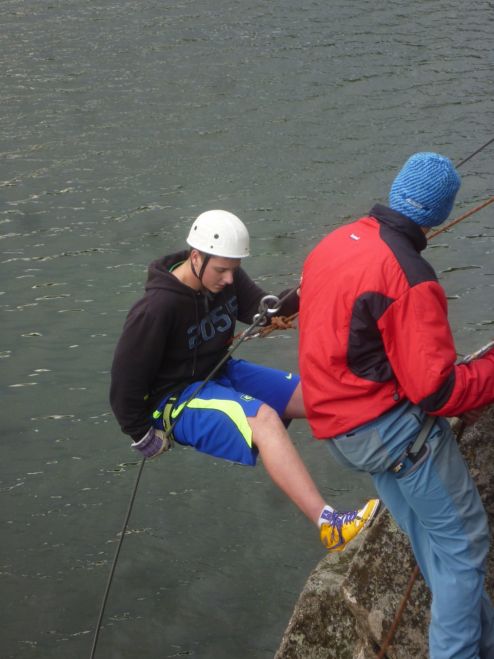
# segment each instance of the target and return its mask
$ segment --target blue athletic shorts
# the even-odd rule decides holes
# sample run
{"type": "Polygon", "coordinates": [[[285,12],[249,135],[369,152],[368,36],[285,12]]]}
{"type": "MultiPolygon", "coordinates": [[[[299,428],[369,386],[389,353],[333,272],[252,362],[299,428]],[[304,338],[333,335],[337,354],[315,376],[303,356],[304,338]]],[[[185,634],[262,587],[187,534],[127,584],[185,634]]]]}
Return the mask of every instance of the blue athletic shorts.
{"type": "MultiPolygon", "coordinates": [[[[253,364],[243,360],[229,359],[222,375],[206,384],[194,398],[184,407],[185,403],[201,382],[194,382],[182,391],[173,407],[170,417],[172,424],[179,417],[173,428],[174,440],[183,445],[193,446],[197,450],[213,456],[246,465],[255,466],[258,452],[252,441],[252,432],[246,418],[255,416],[264,402],[275,409],[281,418],[300,379],[297,375],[253,364]]],[[[155,427],[163,429],[163,412],[169,397],[168,395],[160,404],[153,416],[155,427]]]]}

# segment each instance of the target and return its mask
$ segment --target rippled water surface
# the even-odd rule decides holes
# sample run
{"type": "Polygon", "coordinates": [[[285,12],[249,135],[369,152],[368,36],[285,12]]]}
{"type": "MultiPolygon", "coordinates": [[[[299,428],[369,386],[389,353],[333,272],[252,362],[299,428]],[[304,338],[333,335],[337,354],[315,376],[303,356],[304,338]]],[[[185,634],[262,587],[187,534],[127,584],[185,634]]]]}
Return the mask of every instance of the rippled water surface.
{"type": "MultiPolygon", "coordinates": [[[[251,228],[253,255],[246,268],[268,290],[276,292],[295,283],[305,255],[330,228],[367,210],[375,201],[384,201],[393,175],[412,151],[438,149],[458,162],[493,136],[493,2],[424,1],[375,3],[212,0],[167,3],[156,0],[1,0],[0,267],[2,433],[0,585],[2,596],[1,656],[7,659],[88,657],[101,600],[137,471],[135,458],[110,413],[107,399],[109,363],[126,311],[141,292],[149,260],[182,246],[189,223],[200,211],[217,206],[237,212],[251,228]]],[[[179,448],[145,467],[109,599],[96,655],[107,659],[191,656],[210,659],[272,658],[300,590],[323,551],[311,526],[274,488],[262,468],[244,469],[179,448]]],[[[428,253],[450,298],[450,317],[460,353],[475,349],[493,337],[493,205],[434,241],[428,253]]],[[[292,436],[327,497],[341,508],[354,505],[373,492],[369,482],[337,471],[303,422],[295,422],[292,436]]],[[[462,167],[463,183],[455,213],[460,214],[494,194],[492,145],[462,167]]],[[[242,346],[241,357],[296,369],[296,332],[287,332],[242,346]]]]}

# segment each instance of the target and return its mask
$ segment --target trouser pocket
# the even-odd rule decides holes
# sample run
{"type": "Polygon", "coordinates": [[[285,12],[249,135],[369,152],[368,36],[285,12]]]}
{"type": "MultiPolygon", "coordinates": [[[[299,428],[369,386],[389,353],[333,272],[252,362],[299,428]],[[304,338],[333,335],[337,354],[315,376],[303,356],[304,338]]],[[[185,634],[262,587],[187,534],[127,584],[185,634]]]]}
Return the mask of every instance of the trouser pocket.
{"type": "Polygon", "coordinates": [[[400,479],[412,474],[418,470],[428,458],[431,452],[430,444],[425,443],[417,454],[412,456],[407,453],[404,454],[403,458],[389,468],[390,472],[395,473],[397,479],[400,479]]]}

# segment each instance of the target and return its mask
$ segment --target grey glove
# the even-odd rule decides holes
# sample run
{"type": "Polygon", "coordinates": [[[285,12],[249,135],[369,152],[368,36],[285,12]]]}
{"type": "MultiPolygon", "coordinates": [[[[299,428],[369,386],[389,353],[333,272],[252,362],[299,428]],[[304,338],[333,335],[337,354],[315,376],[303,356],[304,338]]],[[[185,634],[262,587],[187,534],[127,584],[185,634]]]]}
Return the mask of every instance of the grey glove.
{"type": "Polygon", "coordinates": [[[139,452],[146,458],[151,458],[156,457],[165,451],[169,450],[173,444],[172,439],[163,431],[151,427],[144,437],[140,440],[131,444],[131,447],[135,449],[139,452]]]}

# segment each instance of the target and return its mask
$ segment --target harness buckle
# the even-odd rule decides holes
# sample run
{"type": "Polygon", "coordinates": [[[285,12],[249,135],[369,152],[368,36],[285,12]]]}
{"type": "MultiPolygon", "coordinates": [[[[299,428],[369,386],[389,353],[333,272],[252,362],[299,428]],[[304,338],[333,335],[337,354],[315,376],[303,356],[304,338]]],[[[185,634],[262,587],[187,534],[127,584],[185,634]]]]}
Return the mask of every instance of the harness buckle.
{"type": "Polygon", "coordinates": [[[394,473],[398,473],[402,471],[402,470],[405,466],[405,464],[403,461],[400,461],[396,462],[388,469],[394,473]]]}
{"type": "Polygon", "coordinates": [[[171,430],[173,423],[171,417],[171,415],[178,398],[177,396],[173,395],[167,401],[164,407],[161,415],[164,429],[169,438],[173,441],[176,441],[171,430]]]}
{"type": "Polygon", "coordinates": [[[417,452],[412,451],[413,445],[412,441],[405,450],[400,456],[387,470],[397,474],[399,474],[405,467],[411,467],[417,463],[421,459],[428,449],[428,445],[424,443],[417,452]]]}

